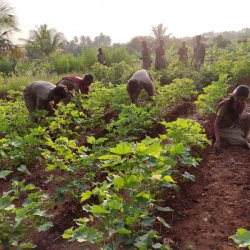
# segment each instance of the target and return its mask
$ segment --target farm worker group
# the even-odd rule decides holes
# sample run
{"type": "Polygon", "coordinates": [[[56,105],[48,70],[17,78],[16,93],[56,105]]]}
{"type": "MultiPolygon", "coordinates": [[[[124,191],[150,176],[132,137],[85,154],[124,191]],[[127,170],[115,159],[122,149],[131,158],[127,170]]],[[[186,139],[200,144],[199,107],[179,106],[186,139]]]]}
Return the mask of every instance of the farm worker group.
{"type": "Polygon", "coordinates": [[[32,120],[35,121],[34,112],[37,110],[47,110],[49,116],[54,114],[53,108],[56,108],[57,104],[62,100],[66,105],[75,94],[80,92],[83,94],[88,94],[89,90],[89,86],[90,86],[94,79],[94,77],[90,74],[86,74],[82,79],[78,77],[65,77],[60,80],[56,85],[49,82],[42,81],[38,81],[28,84],[24,90],[24,98],[25,104],[30,114],[32,120]],[[51,104],[52,100],[54,103],[53,105],[51,104]]]}
{"type": "MultiPolygon", "coordinates": [[[[245,85],[239,85],[233,92],[228,99],[222,100],[218,106],[215,120],[211,123],[211,131],[214,141],[215,150],[220,151],[222,146],[226,144],[233,145],[245,146],[250,149],[250,144],[247,139],[250,128],[250,114],[246,112],[246,100],[249,96],[249,87],[245,85]]],[[[43,81],[37,81],[29,84],[24,91],[24,96],[25,104],[30,114],[32,120],[35,121],[34,111],[39,110],[47,110],[49,115],[53,115],[58,102],[62,100],[65,104],[69,103],[71,99],[75,94],[79,93],[88,95],[90,86],[94,82],[94,77],[90,74],[86,74],[83,78],[72,76],[62,78],[56,85],[43,81]]],[[[138,97],[143,89],[147,92],[149,99],[154,101],[153,97],[156,95],[156,92],[152,76],[148,70],[151,66],[152,61],[150,55],[150,51],[145,40],[142,43],[142,69],[135,72],[129,80],[127,84],[127,91],[132,103],[138,105],[138,97]]],[[[195,70],[199,71],[201,66],[204,61],[205,51],[205,47],[201,40],[201,36],[197,36],[192,59],[194,63],[195,70]]],[[[168,64],[165,57],[163,41],[160,41],[159,46],[156,50],[156,55],[155,68],[160,69],[165,68],[168,64]]],[[[178,50],[179,60],[186,64],[188,60],[186,43],[182,42],[182,47],[178,50]]],[[[97,57],[100,64],[106,65],[105,56],[101,48],[99,48],[97,57]]]]}

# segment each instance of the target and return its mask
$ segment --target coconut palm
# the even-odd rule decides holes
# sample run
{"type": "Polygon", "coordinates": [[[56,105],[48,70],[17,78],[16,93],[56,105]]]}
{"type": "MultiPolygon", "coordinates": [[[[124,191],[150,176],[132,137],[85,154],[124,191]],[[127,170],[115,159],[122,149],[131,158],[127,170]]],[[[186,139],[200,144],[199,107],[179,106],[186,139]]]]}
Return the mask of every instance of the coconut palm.
{"type": "Polygon", "coordinates": [[[164,40],[170,37],[168,36],[170,35],[166,35],[166,32],[168,28],[163,26],[162,22],[161,24],[160,24],[157,26],[156,27],[152,27],[152,31],[155,38],[158,43],[160,40],[164,40]]]}
{"type": "Polygon", "coordinates": [[[35,54],[35,57],[48,56],[60,49],[63,45],[65,41],[65,39],[63,33],[59,32],[58,32],[54,29],[48,29],[48,28],[47,24],[43,24],[38,27],[35,27],[38,29],[35,30],[31,30],[29,39],[25,42],[27,42],[26,47],[27,51],[30,56],[34,56],[35,54]]]}
{"type": "Polygon", "coordinates": [[[8,40],[8,35],[13,31],[18,31],[17,25],[17,21],[13,11],[13,8],[9,6],[9,5],[6,1],[0,0],[0,48],[1,52],[6,53],[4,52],[11,50],[13,46],[13,45],[9,39],[8,40]]]}

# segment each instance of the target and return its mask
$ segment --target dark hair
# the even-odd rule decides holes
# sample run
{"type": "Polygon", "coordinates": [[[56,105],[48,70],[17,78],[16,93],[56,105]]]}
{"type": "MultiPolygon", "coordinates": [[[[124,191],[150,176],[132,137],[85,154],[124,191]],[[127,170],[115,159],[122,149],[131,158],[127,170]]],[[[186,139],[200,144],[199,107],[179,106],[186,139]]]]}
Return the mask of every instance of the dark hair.
{"type": "Polygon", "coordinates": [[[133,80],[129,80],[127,84],[127,91],[129,94],[130,95],[131,95],[136,92],[139,92],[140,90],[140,84],[138,80],[132,79],[133,80]]]}
{"type": "Polygon", "coordinates": [[[92,83],[94,80],[94,78],[92,74],[86,74],[83,78],[83,80],[89,83],[92,83]]]}
{"type": "Polygon", "coordinates": [[[233,91],[233,95],[234,95],[238,97],[243,97],[248,98],[249,94],[249,87],[246,85],[240,85],[233,91]]]}
{"type": "Polygon", "coordinates": [[[57,86],[52,90],[52,94],[56,96],[61,99],[65,98],[67,94],[67,89],[63,86],[57,86]]]}
{"type": "Polygon", "coordinates": [[[229,98],[229,101],[228,106],[227,106],[229,111],[232,115],[234,119],[236,119],[238,118],[241,111],[238,105],[235,105],[235,101],[236,103],[234,96],[240,97],[244,97],[247,98],[249,94],[249,87],[245,85],[239,85],[233,92],[229,98]]]}

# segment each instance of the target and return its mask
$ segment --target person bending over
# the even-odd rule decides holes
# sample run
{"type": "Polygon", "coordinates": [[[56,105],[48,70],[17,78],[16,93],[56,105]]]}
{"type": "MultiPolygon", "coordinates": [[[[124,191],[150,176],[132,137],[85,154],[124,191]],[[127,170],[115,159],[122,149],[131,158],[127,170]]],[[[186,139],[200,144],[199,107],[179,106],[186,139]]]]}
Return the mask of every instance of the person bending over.
{"type": "Polygon", "coordinates": [[[138,107],[138,98],[141,91],[143,89],[145,90],[150,98],[156,95],[155,87],[153,83],[153,79],[150,73],[146,70],[142,69],[135,72],[130,79],[127,84],[127,91],[130,97],[132,103],[136,104],[138,107]]]}
{"type": "Polygon", "coordinates": [[[71,99],[76,93],[87,94],[89,93],[90,86],[94,80],[94,78],[92,74],[87,74],[82,78],[74,76],[64,77],[55,85],[60,86],[66,86],[69,92],[66,98],[65,97],[63,101],[65,104],[69,103],[71,99]]]}
{"type": "Polygon", "coordinates": [[[59,101],[66,97],[68,93],[68,91],[67,87],[63,86],[57,86],[49,82],[43,81],[36,81],[27,85],[23,93],[25,104],[31,116],[32,121],[36,120],[33,115],[33,113],[37,110],[46,110],[48,111],[48,115],[53,115],[54,113],[54,109],[59,101]],[[53,101],[54,105],[51,104],[51,101],[53,101]]]}

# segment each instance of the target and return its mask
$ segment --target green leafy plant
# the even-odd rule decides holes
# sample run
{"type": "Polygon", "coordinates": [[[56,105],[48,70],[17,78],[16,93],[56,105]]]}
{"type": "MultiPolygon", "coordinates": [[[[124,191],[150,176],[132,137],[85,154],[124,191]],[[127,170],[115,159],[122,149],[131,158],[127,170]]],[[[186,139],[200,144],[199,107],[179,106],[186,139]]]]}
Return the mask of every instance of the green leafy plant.
{"type": "Polygon", "coordinates": [[[4,192],[0,199],[0,242],[3,246],[3,250],[8,250],[12,247],[19,249],[35,248],[36,246],[32,243],[32,239],[29,238],[29,233],[35,230],[39,232],[46,231],[54,225],[47,219],[51,217],[47,212],[47,211],[52,205],[48,195],[39,190],[32,184],[27,185],[22,181],[13,181],[12,184],[13,189],[7,192],[4,192]],[[21,195],[26,197],[21,206],[18,201],[18,200],[21,195]]]}
{"type": "Polygon", "coordinates": [[[243,228],[239,228],[234,235],[230,236],[229,238],[233,240],[239,247],[248,247],[246,248],[250,249],[250,231],[247,230],[243,228]]]}

